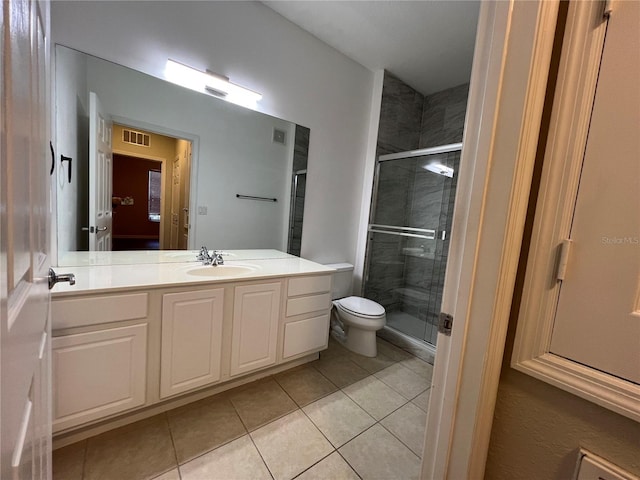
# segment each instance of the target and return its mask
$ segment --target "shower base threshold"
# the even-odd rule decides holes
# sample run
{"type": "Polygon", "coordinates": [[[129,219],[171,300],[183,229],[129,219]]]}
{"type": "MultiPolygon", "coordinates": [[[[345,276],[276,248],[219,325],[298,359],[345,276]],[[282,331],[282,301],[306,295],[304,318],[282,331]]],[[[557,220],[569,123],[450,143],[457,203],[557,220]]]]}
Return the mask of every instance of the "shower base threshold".
{"type": "Polygon", "coordinates": [[[377,336],[423,360],[432,365],[434,364],[436,352],[436,346],[409,336],[387,325],[377,332],[377,336]]]}

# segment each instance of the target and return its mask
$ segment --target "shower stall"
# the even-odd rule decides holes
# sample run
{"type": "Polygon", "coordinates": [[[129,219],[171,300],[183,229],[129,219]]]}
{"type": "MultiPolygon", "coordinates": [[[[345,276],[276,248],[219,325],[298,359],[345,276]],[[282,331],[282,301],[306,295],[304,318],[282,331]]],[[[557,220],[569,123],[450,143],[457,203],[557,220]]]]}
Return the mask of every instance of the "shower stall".
{"type": "Polygon", "coordinates": [[[387,313],[387,325],[385,329],[423,342],[434,350],[438,331],[438,320],[442,298],[458,170],[462,143],[458,143],[418,150],[382,155],[377,160],[365,263],[364,296],[383,305],[387,313]]]}

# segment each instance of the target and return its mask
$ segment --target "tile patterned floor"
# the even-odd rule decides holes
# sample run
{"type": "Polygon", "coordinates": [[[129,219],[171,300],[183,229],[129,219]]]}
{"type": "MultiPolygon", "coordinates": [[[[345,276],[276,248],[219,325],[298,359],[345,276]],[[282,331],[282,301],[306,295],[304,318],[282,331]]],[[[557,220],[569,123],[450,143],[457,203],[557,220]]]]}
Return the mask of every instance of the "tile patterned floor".
{"type": "Polygon", "coordinates": [[[372,359],[349,352],[333,340],[317,361],[293,369],[94,437],[55,451],[53,458],[53,480],[143,480],[223,480],[268,479],[281,480],[346,479],[418,479],[432,374],[431,365],[383,340],[378,338],[378,356],[372,359]]]}

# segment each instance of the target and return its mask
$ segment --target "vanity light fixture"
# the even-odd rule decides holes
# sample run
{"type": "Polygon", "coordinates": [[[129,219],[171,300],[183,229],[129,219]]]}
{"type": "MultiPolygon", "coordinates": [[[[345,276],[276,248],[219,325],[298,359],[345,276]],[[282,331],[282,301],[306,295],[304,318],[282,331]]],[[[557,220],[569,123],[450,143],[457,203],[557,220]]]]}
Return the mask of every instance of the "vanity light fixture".
{"type": "Polygon", "coordinates": [[[422,167],[431,172],[446,176],[453,179],[454,173],[454,169],[439,163],[431,163],[422,167]]]}
{"type": "Polygon", "coordinates": [[[261,94],[231,82],[229,78],[215,73],[208,70],[204,72],[188,66],[179,62],[169,59],[166,64],[165,71],[165,78],[171,82],[197,91],[209,93],[234,103],[250,107],[262,98],[261,94]]]}

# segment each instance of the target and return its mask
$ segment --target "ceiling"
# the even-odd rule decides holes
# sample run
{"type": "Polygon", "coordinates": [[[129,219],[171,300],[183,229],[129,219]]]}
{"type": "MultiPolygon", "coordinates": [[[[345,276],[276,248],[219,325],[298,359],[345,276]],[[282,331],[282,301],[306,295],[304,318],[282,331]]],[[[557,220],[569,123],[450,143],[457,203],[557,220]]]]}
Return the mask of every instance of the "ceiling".
{"type": "Polygon", "coordinates": [[[426,95],[467,82],[470,76],[479,6],[479,1],[438,0],[406,1],[402,0],[388,1],[276,1],[261,2],[287,19],[370,70],[386,69],[412,87],[426,95]]]}

